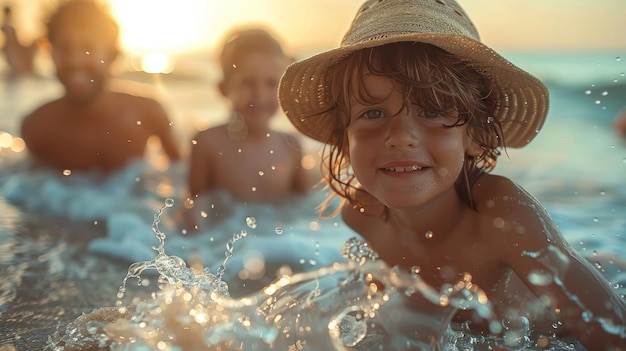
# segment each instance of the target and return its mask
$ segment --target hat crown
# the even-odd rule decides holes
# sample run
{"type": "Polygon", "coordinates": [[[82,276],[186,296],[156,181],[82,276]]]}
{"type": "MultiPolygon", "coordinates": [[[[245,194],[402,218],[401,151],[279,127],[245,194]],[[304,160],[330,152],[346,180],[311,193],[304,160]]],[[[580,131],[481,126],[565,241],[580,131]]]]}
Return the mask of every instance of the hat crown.
{"type": "Polygon", "coordinates": [[[461,7],[454,0],[369,0],[362,5],[342,41],[341,46],[351,45],[384,38],[405,35],[409,33],[448,35],[458,35],[468,37],[480,42],[478,31],[461,7]]]}

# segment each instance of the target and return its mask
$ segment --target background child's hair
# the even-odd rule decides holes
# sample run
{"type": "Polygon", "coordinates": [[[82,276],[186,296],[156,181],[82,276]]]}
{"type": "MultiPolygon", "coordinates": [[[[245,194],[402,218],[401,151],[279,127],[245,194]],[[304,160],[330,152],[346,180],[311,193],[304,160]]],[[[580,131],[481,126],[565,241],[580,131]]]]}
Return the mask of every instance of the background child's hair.
{"type": "Polygon", "coordinates": [[[61,24],[69,22],[92,28],[113,51],[114,55],[119,52],[118,40],[119,36],[119,26],[112,15],[109,8],[103,3],[97,0],[66,0],[60,4],[48,18],[46,25],[48,41],[52,43],[55,39],[59,28],[61,24]]]}
{"type": "Polygon", "coordinates": [[[281,45],[278,40],[265,29],[257,27],[243,27],[232,30],[224,39],[222,49],[220,56],[220,62],[222,69],[225,82],[235,70],[239,62],[244,58],[253,53],[261,53],[274,54],[280,56],[285,56],[281,45]]]}
{"type": "Polygon", "coordinates": [[[367,205],[360,200],[366,197],[356,194],[363,191],[358,185],[358,181],[350,171],[350,165],[347,157],[348,147],[346,131],[350,121],[350,100],[355,98],[362,104],[375,103],[365,89],[362,83],[363,72],[386,77],[393,80],[403,88],[405,104],[414,104],[429,109],[442,111],[453,108],[459,111],[458,121],[449,127],[467,124],[470,137],[482,148],[482,153],[476,157],[470,157],[466,155],[463,170],[455,184],[456,191],[464,202],[472,208],[476,209],[471,194],[471,188],[480,175],[493,169],[500,153],[499,148],[505,146],[499,122],[492,115],[496,102],[491,95],[492,85],[490,80],[470,67],[461,59],[437,47],[428,44],[413,42],[400,42],[356,51],[330,68],[332,79],[328,82],[335,108],[324,113],[331,114],[334,125],[328,126],[332,140],[327,140],[323,153],[323,163],[326,185],[335,192],[320,207],[320,213],[324,213],[331,199],[335,194],[350,202],[355,208],[367,205]]]}

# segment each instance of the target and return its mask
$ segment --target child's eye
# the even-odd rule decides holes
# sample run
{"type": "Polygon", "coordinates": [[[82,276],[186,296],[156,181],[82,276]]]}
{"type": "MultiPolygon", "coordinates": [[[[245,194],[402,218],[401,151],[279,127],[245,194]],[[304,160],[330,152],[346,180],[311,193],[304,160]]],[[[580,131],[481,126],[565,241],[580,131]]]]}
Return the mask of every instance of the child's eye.
{"type": "Polygon", "coordinates": [[[378,119],[384,117],[384,113],[380,110],[376,109],[370,109],[372,110],[368,110],[361,114],[359,118],[362,119],[378,119]]]}
{"type": "Polygon", "coordinates": [[[422,113],[423,116],[427,118],[436,118],[445,115],[445,113],[441,111],[433,110],[423,110],[422,113]]]}

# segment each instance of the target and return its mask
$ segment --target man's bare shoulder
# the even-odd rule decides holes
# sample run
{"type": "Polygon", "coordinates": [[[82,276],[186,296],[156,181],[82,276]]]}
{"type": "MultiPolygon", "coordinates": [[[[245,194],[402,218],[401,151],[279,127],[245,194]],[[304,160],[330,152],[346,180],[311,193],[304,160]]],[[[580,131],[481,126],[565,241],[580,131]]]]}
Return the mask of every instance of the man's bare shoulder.
{"type": "Polygon", "coordinates": [[[52,118],[62,112],[63,108],[62,99],[57,99],[45,103],[35,109],[26,115],[22,120],[25,121],[35,119],[47,118],[52,118]]]}
{"type": "Polygon", "coordinates": [[[54,128],[62,124],[62,121],[66,116],[61,99],[57,99],[46,103],[37,108],[23,117],[21,123],[22,134],[26,134],[27,137],[33,131],[46,129],[49,133],[49,128],[54,128]]]}

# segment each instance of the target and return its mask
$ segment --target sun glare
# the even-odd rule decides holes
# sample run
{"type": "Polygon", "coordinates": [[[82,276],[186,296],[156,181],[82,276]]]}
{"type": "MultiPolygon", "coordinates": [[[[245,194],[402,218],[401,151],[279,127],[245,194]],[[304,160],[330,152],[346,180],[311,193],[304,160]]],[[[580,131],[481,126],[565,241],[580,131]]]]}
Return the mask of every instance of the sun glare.
{"type": "Polygon", "coordinates": [[[125,49],[137,54],[159,53],[168,54],[195,49],[203,44],[203,35],[207,32],[212,21],[212,13],[209,9],[211,1],[201,0],[109,0],[114,14],[120,23],[121,31],[121,43],[125,49]]]}

